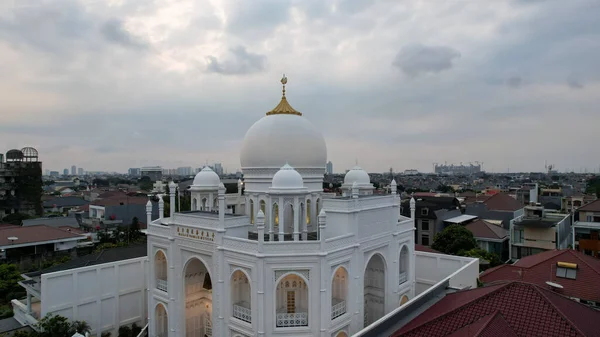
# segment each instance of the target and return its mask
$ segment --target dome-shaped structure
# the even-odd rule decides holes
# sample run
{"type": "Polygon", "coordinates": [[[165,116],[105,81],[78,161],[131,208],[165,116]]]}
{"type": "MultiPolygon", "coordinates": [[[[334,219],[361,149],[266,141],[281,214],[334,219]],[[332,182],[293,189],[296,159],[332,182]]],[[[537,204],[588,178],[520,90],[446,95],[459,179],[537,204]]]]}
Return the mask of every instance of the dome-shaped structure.
{"type": "Polygon", "coordinates": [[[197,173],[193,181],[192,187],[197,187],[212,188],[217,189],[221,182],[219,177],[210,167],[206,166],[201,171],[197,173]]]}
{"type": "Polygon", "coordinates": [[[351,185],[355,182],[358,186],[365,185],[370,185],[370,178],[368,174],[368,173],[358,166],[354,166],[351,170],[347,172],[344,178],[344,185],[351,185]]]}
{"type": "Polygon", "coordinates": [[[288,103],[285,93],[285,85],[288,79],[284,76],[281,81],[283,85],[283,95],[279,104],[262,118],[252,125],[247,132],[243,141],[240,156],[242,169],[247,168],[279,168],[286,163],[296,168],[325,168],[327,157],[326,143],[323,136],[315,126],[306,119],[288,103]]]}
{"type": "Polygon", "coordinates": [[[21,151],[25,160],[28,161],[38,161],[38,152],[35,148],[31,147],[24,147],[21,151]]]}
{"type": "Polygon", "coordinates": [[[304,188],[303,179],[302,177],[293,167],[286,163],[273,177],[272,182],[272,188],[279,189],[300,189],[304,188]]]}
{"type": "Polygon", "coordinates": [[[24,156],[23,152],[17,149],[11,149],[13,150],[9,150],[6,154],[6,160],[9,161],[22,161],[24,157],[24,156]]]}

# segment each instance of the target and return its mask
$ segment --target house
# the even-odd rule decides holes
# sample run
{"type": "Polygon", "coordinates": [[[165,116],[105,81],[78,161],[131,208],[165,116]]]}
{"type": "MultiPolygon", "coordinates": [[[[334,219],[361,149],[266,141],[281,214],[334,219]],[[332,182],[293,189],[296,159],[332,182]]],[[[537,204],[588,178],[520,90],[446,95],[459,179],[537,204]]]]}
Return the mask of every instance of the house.
{"type": "MultiPolygon", "coordinates": [[[[454,197],[434,196],[422,196],[414,199],[416,200],[415,224],[416,228],[415,235],[415,243],[427,246],[431,245],[436,234],[444,229],[444,220],[461,215],[459,200],[454,197]]],[[[401,202],[401,214],[405,216],[410,217],[409,199],[401,202]]]]}
{"type": "Polygon", "coordinates": [[[69,210],[78,207],[88,204],[89,202],[79,197],[75,196],[69,196],[65,197],[55,197],[49,200],[43,202],[44,213],[54,212],[63,213],[67,214],[69,210]]]}
{"type": "Polygon", "coordinates": [[[490,196],[480,196],[473,202],[466,205],[465,214],[478,216],[481,219],[485,219],[498,220],[502,221],[503,227],[509,230],[511,221],[518,218],[524,214],[524,205],[516,200],[516,199],[504,193],[497,193],[490,196]]]}
{"type": "Polygon", "coordinates": [[[581,206],[596,200],[596,198],[594,195],[590,195],[584,194],[580,192],[574,192],[571,196],[563,197],[561,201],[562,203],[561,209],[567,212],[571,212],[581,207],[581,206]]]}
{"type": "Polygon", "coordinates": [[[519,336],[538,337],[591,336],[598,336],[597,322],[600,318],[600,312],[573,301],[549,289],[532,284],[516,281],[504,281],[478,288],[455,292],[447,295],[392,334],[393,337],[428,336],[426,337],[457,336],[471,337],[480,336],[519,336]]]}
{"type": "Polygon", "coordinates": [[[147,244],[111,249],[77,258],[62,264],[39,271],[23,274],[24,280],[18,283],[27,291],[26,299],[15,299],[11,301],[15,319],[23,326],[35,327],[39,319],[49,314],[61,315],[71,320],[81,320],[87,322],[92,329],[91,333],[100,337],[100,333],[109,332],[114,336],[120,326],[136,323],[140,326],[145,325],[147,294],[147,279],[146,275],[147,265],[147,244]]]}
{"type": "Polygon", "coordinates": [[[467,224],[465,228],[472,232],[475,239],[480,248],[489,252],[497,254],[503,262],[508,259],[509,243],[510,236],[508,231],[501,226],[482,219],[478,219],[467,224]]]}
{"type": "MultiPolygon", "coordinates": [[[[105,194],[107,197],[98,198],[89,204],[89,217],[82,217],[82,226],[92,231],[98,228],[102,228],[114,226],[128,225],[133,222],[133,218],[137,218],[139,222],[143,222],[146,218],[146,205],[148,198],[142,197],[130,196],[122,192],[114,192],[116,193],[105,194]]],[[[157,202],[153,202],[153,215],[158,216],[158,209],[157,202]]]]}
{"type": "Polygon", "coordinates": [[[79,224],[76,218],[71,216],[69,217],[62,217],[46,217],[31,219],[27,219],[22,222],[23,227],[35,226],[40,225],[45,225],[51,227],[58,228],[67,226],[73,228],[80,228],[79,224]]]}
{"type": "Polygon", "coordinates": [[[510,265],[501,265],[486,271],[480,275],[480,280],[485,283],[493,283],[499,281],[521,281],[534,284],[546,289],[551,289],[555,292],[582,303],[595,307],[600,309],[600,287],[596,286],[600,283],[600,260],[593,258],[575,250],[566,249],[548,251],[521,259],[510,265]]]}
{"type": "Polygon", "coordinates": [[[0,228],[0,259],[6,262],[18,262],[22,263],[33,262],[44,256],[52,256],[57,252],[69,252],[75,249],[78,242],[87,238],[87,236],[44,225],[37,225],[33,226],[13,227],[6,227],[0,228]]]}
{"type": "Polygon", "coordinates": [[[512,222],[510,230],[511,234],[510,249],[510,259],[519,259],[531,255],[537,254],[543,251],[557,249],[566,249],[571,242],[570,238],[571,232],[572,217],[568,214],[562,214],[550,211],[545,209],[541,206],[526,206],[524,209],[525,213],[522,217],[512,222]]]}
{"type": "Polygon", "coordinates": [[[572,247],[577,250],[586,254],[600,258],[600,240],[599,236],[600,232],[600,199],[589,203],[576,210],[576,218],[580,220],[574,223],[572,229],[572,239],[573,237],[572,247]]]}

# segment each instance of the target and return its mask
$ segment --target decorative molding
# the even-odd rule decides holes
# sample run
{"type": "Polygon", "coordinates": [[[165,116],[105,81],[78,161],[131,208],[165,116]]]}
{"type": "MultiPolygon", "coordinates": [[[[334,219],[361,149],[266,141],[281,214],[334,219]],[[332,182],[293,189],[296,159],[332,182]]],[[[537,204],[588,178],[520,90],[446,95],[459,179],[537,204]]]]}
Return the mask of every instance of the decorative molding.
{"type": "Polygon", "coordinates": [[[276,270],[275,273],[275,281],[276,281],[282,276],[287,273],[295,273],[303,276],[307,279],[306,280],[310,281],[310,270],[306,269],[301,269],[303,270],[276,270]]]}

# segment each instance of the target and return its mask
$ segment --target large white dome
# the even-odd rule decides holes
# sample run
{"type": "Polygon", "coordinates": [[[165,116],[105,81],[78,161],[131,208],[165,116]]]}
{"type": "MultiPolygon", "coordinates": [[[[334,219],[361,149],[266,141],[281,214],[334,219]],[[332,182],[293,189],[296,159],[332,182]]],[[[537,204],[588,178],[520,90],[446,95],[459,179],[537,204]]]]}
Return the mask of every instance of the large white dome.
{"type": "Polygon", "coordinates": [[[344,185],[351,185],[355,183],[359,186],[370,185],[370,178],[368,174],[368,173],[358,166],[356,166],[347,172],[344,178],[344,185]]]}
{"type": "Polygon", "coordinates": [[[302,116],[291,114],[272,114],[264,117],[257,121],[247,132],[242,145],[240,158],[242,168],[280,168],[287,163],[295,168],[324,168],[327,160],[327,153],[326,144],[323,136],[315,126],[302,116]]]}

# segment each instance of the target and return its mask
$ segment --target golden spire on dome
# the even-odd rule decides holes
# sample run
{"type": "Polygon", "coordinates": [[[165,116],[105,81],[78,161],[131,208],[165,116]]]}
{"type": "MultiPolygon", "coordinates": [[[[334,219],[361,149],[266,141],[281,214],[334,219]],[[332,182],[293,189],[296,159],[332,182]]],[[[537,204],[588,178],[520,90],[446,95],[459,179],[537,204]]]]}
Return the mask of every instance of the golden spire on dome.
{"type": "Polygon", "coordinates": [[[287,114],[302,116],[302,113],[299,112],[294,109],[287,101],[285,94],[285,86],[287,83],[287,78],[284,73],[281,81],[283,89],[282,90],[282,96],[281,100],[277,106],[272,110],[266,113],[266,115],[287,114]]]}

